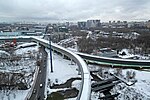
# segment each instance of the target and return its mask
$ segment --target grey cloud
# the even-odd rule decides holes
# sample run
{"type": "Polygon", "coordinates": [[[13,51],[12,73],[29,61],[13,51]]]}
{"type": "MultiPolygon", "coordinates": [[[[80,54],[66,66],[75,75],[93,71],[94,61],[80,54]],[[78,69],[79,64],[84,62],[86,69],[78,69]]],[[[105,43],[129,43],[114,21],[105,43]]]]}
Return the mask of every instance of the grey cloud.
{"type": "Polygon", "coordinates": [[[140,19],[148,19],[150,16],[149,8],[150,1],[148,0],[0,0],[0,19],[5,19],[5,20],[9,19],[13,19],[15,20],[19,19],[28,20],[49,20],[47,21],[54,20],[69,20],[67,21],[76,20],[86,20],[92,18],[98,18],[105,21],[110,20],[115,20],[119,19],[121,20],[140,19]],[[143,17],[142,15],[143,13],[143,17]]]}

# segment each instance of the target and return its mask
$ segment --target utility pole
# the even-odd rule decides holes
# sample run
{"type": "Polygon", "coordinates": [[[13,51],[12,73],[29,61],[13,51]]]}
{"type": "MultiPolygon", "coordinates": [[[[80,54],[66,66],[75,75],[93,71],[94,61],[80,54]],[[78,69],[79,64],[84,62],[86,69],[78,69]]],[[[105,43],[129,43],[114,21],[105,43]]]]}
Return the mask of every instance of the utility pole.
{"type": "Polygon", "coordinates": [[[51,69],[51,73],[53,73],[53,69],[52,58],[52,54],[51,41],[51,35],[49,35],[49,39],[50,51],[50,59],[51,69]]]}
{"type": "Polygon", "coordinates": [[[50,63],[51,69],[51,73],[53,73],[53,63],[52,65],[53,61],[52,63],[53,58],[52,60],[52,54],[51,41],[51,34],[47,34],[48,32],[47,33],[48,29],[48,25],[46,26],[45,35],[48,36],[49,36],[49,40],[50,52],[49,50],[50,54],[50,63]]]}

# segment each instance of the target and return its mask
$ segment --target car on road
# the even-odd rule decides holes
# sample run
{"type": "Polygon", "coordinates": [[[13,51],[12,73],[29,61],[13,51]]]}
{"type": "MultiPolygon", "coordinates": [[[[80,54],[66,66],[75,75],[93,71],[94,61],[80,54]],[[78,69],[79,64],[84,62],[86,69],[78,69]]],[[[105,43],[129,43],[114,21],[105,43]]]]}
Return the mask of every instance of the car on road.
{"type": "Polygon", "coordinates": [[[40,88],[44,87],[43,86],[42,82],[40,85],[40,88]]]}
{"type": "Polygon", "coordinates": [[[41,73],[41,70],[39,70],[39,73],[41,73]]]}
{"type": "Polygon", "coordinates": [[[33,92],[34,95],[36,93],[36,89],[34,89],[33,92]]]}

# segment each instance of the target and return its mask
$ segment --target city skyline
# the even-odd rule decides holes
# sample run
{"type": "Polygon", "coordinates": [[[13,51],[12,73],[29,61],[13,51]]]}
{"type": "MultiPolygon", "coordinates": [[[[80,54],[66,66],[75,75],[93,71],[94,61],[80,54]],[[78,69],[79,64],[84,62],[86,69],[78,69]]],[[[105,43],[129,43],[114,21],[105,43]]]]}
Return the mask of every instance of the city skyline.
{"type": "Polygon", "coordinates": [[[112,20],[118,20],[137,21],[144,21],[149,20],[150,16],[149,5],[150,5],[150,1],[148,0],[106,0],[78,0],[54,0],[56,1],[50,0],[2,0],[0,2],[0,21],[3,22],[8,21],[6,22],[13,21],[48,21],[52,22],[71,21],[85,21],[91,19],[100,19],[102,22],[112,20]]]}

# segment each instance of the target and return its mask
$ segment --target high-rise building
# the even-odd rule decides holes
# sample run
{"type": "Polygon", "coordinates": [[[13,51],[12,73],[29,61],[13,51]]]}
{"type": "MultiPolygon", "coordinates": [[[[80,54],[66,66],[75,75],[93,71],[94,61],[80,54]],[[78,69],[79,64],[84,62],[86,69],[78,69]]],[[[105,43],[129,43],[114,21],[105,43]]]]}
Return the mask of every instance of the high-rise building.
{"type": "Polygon", "coordinates": [[[78,28],[83,29],[87,28],[86,27],[86,22],[78,22],[78,28]]]}
{"type": "Polygon", "coordinates": [[[94,27],[100,27],[101,23],[100,24],[100,20],[87,20],[87,28],[94,27]]]}
{"type": "Polygon", "coordinates": [[[147,28],[150,28],[150,20],[148,20],[146,24],[147,28]]]}

